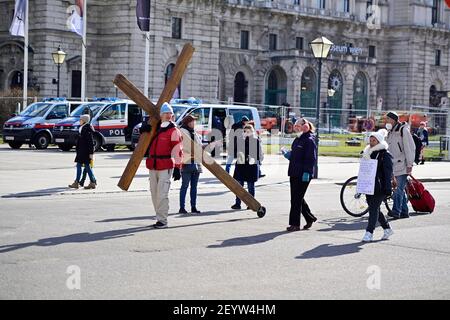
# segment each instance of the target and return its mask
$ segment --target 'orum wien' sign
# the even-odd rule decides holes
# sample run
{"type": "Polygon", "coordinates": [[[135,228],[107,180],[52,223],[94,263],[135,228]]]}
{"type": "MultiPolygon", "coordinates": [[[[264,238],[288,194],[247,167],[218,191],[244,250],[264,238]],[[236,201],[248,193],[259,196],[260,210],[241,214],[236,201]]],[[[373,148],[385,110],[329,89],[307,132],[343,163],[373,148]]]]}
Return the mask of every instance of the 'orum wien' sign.
{"type": "Polygon", "coordinates": [[[346,45],[337,46],[339,45],[333,45],[330,51],[333,53],[349,54],[356,55],[361,55],[363,50],[362,48],[357,47],[353,47],[346,45]]]}

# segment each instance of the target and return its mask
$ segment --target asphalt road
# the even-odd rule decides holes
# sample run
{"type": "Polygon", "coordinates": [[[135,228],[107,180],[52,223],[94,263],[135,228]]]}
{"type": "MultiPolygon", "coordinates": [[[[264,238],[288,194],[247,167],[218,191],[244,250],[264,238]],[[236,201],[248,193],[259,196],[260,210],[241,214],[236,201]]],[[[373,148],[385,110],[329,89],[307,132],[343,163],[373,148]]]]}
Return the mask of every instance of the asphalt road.
{"type": "MultiPolygon", "coordinates": [[[[322,178],[312,183],[306,198],[318,220],[310,231],[286,233],[289,210],[289,188],[286,175],[286,164],[270,156],[262,169],[268,175],[257,183],[256,197],[267,209],[267,215],[260,220],[253,211],[230,211],[234,196],[208,173],[202,174],[197,205],[202,214],[184,216],[177,214],[179,182],[174,183],[170,198],[169,230],[152,230],[147,227],[155,221],[148,188],[145,166],[140,169],[130,192],[121,192],[115,186],[129,156],[130,152],[100,153],[96,156],[96,171],[100,187],[92,192],[82,190],[70,191],[65,186],[73,180],[73,153],[62,153],[55,150],[10,150],[2,146],[0,150],[0,284],[0,299],[309,299],[450,299],[450,182],[425,183],[437,202],[436,212],[391,222],[395,233],[390,240],[364,244],[360,242],[367,222],[366,218],[353,218],[345,214],[339,204],[339,186],[334,183],[357,172],[357,161],[335,158],[321,159],[322,178]]],[[[449,163],[422,165],[417,174],[428,171],[432,177],[447,176],[449,163]]],[[[375,238],[381,238],[382,230],[377,227],[375,238]]]]}

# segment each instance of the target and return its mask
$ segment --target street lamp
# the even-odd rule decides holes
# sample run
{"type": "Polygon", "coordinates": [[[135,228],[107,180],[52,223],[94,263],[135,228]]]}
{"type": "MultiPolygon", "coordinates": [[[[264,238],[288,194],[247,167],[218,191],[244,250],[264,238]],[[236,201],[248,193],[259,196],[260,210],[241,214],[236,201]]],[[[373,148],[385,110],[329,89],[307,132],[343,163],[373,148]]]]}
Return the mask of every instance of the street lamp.
{"type": "Polygon", "coordinates": [[[327,58],[330,52],[330,50],[333,44],[330,40],[322,36],[312,41],[309,45],[315,58],[318,60],[318,77],[316,97],[316,145],[317,159],[315,165],[313,178],[318,178],[318,158],[319,136],[320,112],[320,96],[321,78],[322,60],[327,58]]]}
{"type": "Polygon", "coordinates": [[[60,86],[60,67],[63,63],[65,59],[66,53],[63,51],[62,51],[60,46],[59,45],[57,51],[53,52],[52,53],[52,57],[54,61],[54,62],[57,66],[57,97],[59,97],[59,96],[60,90],[59,92],[60,86]]]}

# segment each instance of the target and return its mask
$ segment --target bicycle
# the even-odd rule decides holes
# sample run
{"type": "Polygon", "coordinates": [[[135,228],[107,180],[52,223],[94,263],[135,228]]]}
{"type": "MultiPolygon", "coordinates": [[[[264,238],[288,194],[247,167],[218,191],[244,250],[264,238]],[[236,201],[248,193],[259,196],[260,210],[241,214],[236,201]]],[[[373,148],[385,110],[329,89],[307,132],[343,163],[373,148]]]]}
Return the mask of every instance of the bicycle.
{"type": "MultiPolygon", "coordinates": [[[[356,217],[360,217],[366,214],[369,210],[369,209],[365,194],[357,193],[356,191],[357,175],[348,179],[343,185],[340,192],[340,201],[341,205],[347,214],[356,217]]],[[[388,213],[391,212],[393,204],[392,196],[387,196],[383,201],[388,213]]]]}

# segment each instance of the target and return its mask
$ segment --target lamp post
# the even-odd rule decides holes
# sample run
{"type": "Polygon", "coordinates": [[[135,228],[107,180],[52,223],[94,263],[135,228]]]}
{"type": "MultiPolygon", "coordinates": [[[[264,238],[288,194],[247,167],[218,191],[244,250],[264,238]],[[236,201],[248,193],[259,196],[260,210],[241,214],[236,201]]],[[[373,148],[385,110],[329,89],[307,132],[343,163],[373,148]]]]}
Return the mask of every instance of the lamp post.
{"type": "Polygon", "coordinates": [[[313,178],[318,178],[318,158],[319,136],[320,114],[320,96],[321,80],[322,60],[327,58],[330,52],[330,50],[333,44],[330,40],[322,36],[312,41],[309,45],[315,58],[317,59],[318,63],[318,77],[316,97],[316,146],[317,158],[314,169],[314,173],[313,178]]]}
{"type": "Polygon", "coordinates": [[[54,61],[54,62],[57,66],[57,97],[59,97],[60,91],[60,67],[64,62],[66,54],[64,51],[62,51],[60,46],[59,45],[57,51],[53,52],[52,53],[52,57],[54,61]]]}

